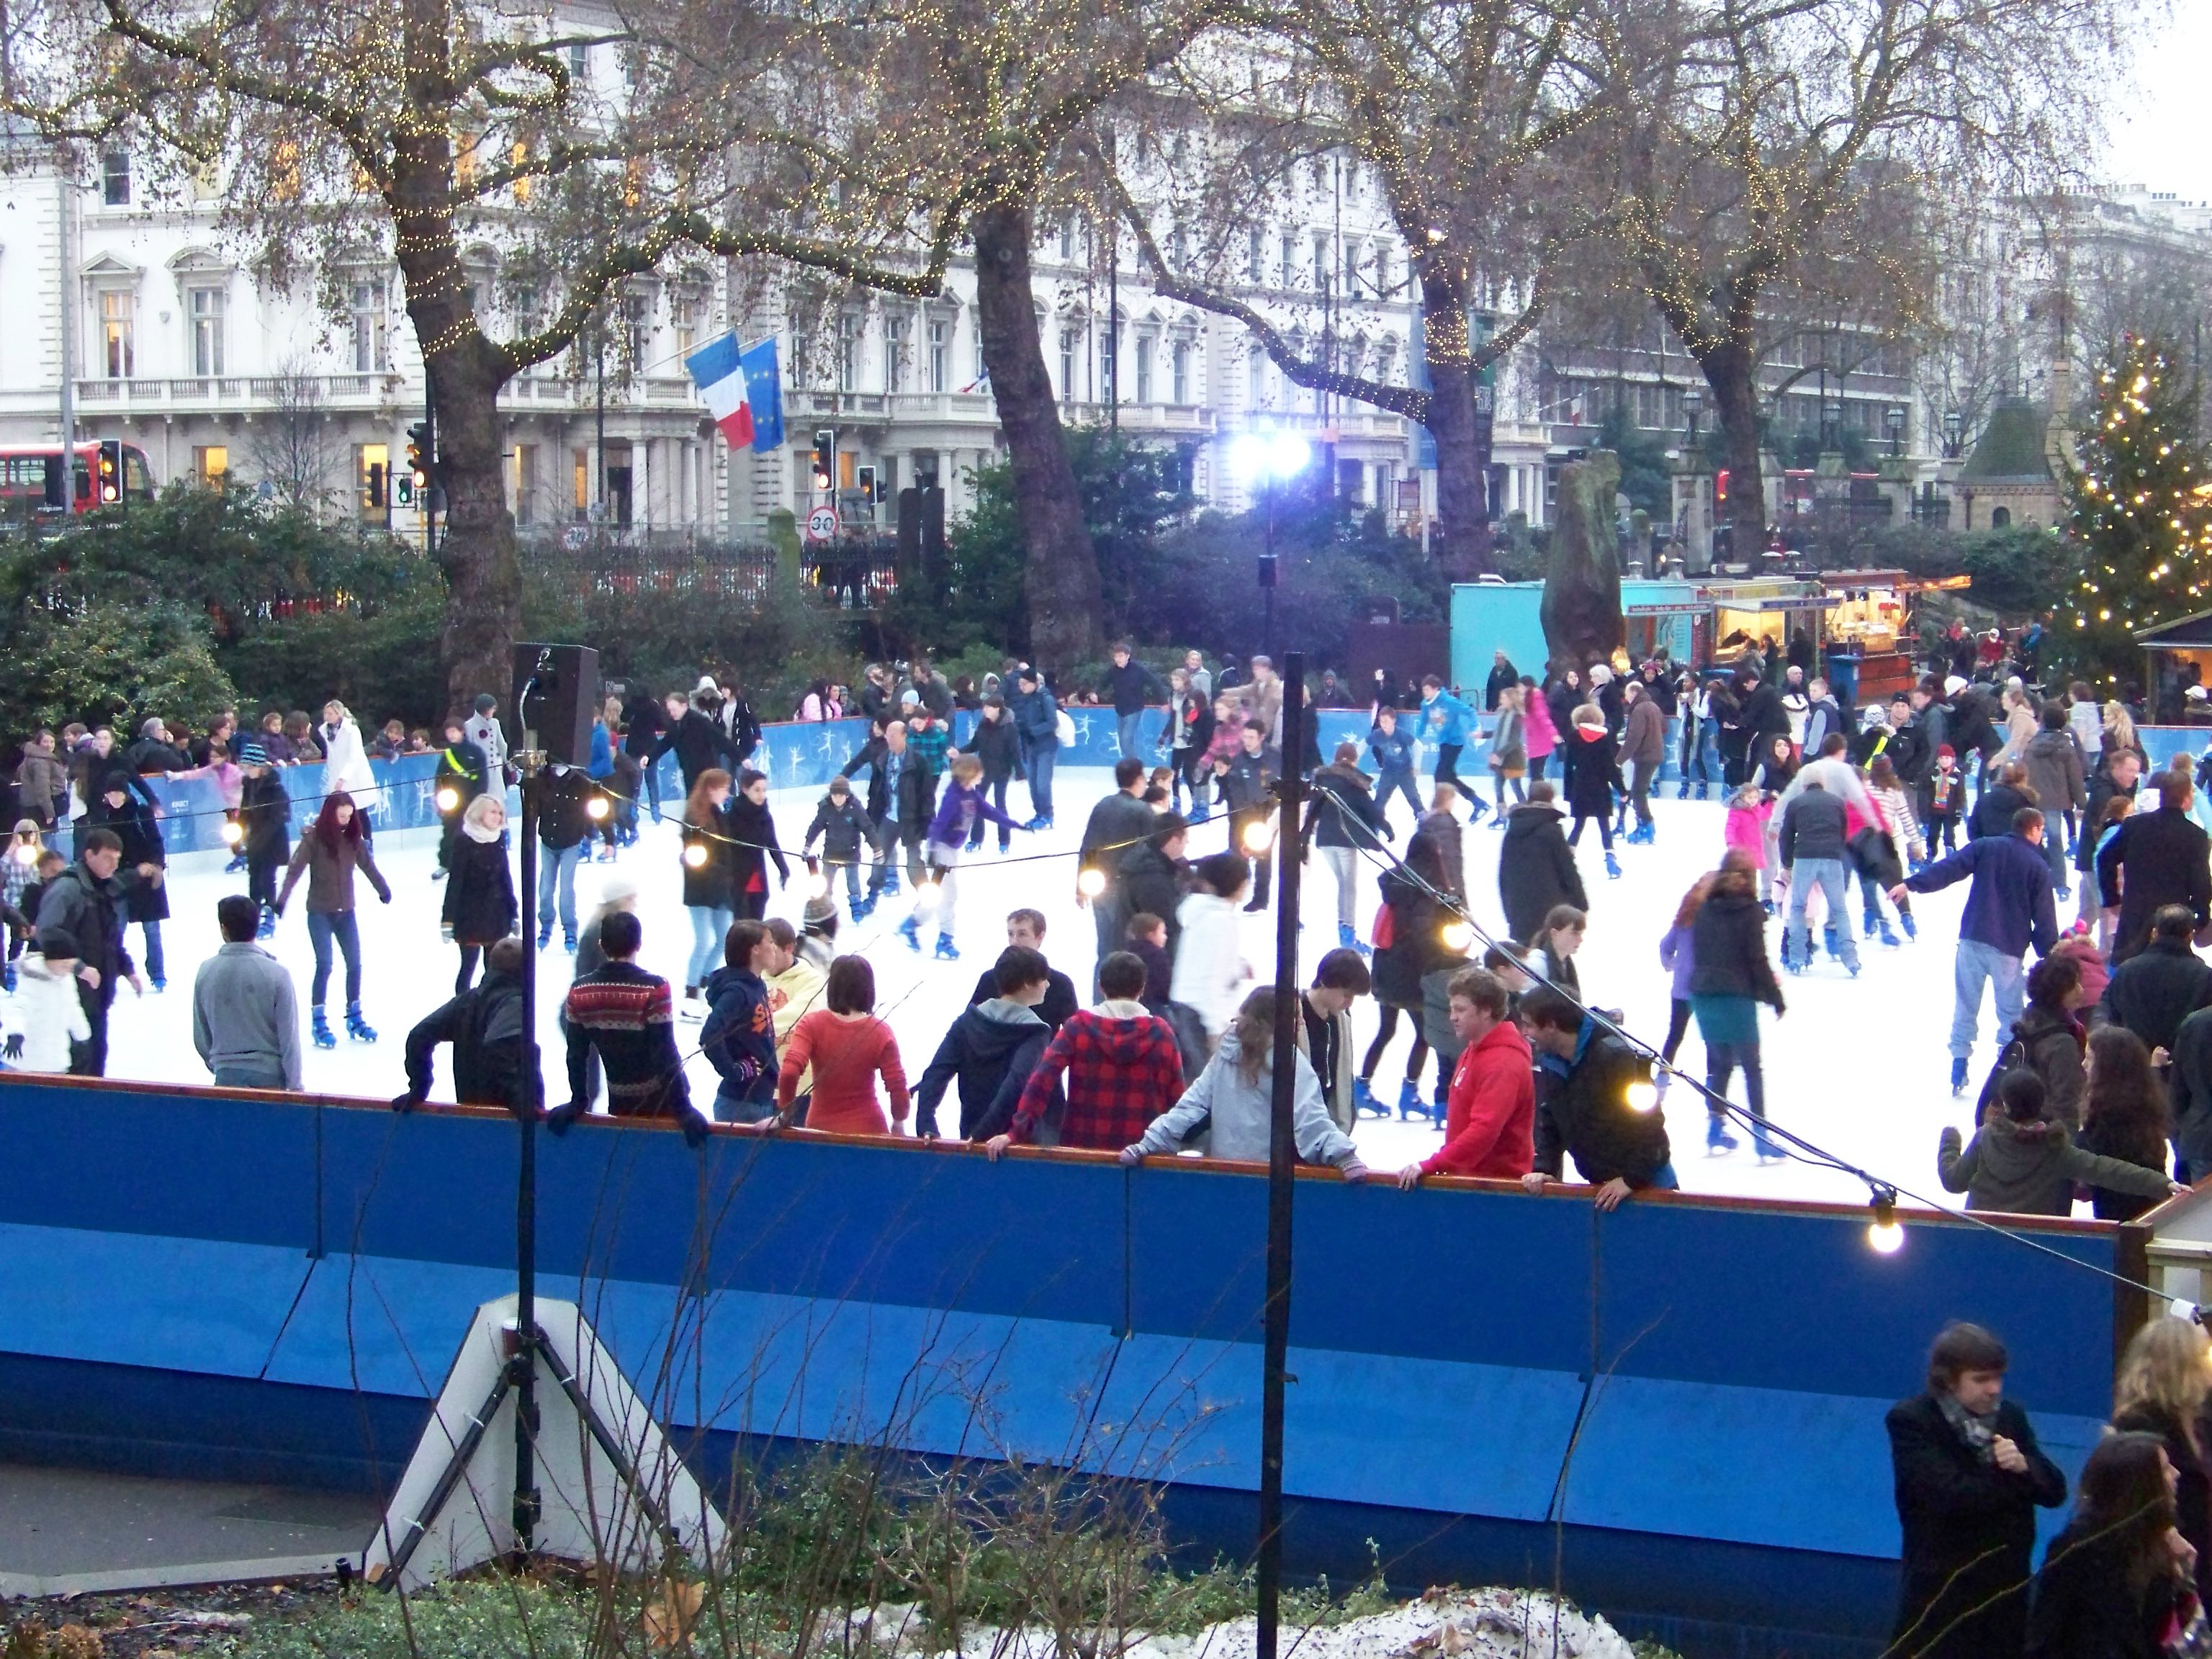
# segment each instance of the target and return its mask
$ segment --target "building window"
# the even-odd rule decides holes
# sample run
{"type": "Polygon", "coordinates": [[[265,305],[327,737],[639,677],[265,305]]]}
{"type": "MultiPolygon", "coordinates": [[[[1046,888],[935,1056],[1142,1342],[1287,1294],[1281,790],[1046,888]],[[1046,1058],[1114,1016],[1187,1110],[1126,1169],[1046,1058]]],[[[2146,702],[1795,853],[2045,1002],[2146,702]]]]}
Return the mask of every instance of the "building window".
{"type": "Polygon", "coordinates": [[[1378,240],[1374,246],[1372,265],[1374,290],[1378,297],[1387,294],[1391,284],[1391,255],[1387,243],[1378,240]]]}
{"type": "Polygon", "coordinates": [[[352,368],[356,373],[380,373],[388,368],[387,325],[383,286],[377,283],[356,283],[350,286],[349,302],[349,323],[351,342],[352,368]]]}
{"type": "Polygon", "coordinates": [[[1332,276],[1330,253],[1330,240],[1326,234],[1316,234],[1312,239],[1312,277],[1314,289],[1316,293],[1328,292],[1332,276]]]}
{"type": "Polygon", "coordinates": [[[813,337],[810,332],[799,331],[794,333],[793,339],[792,362],[793,384],[797,387],[807,387],[811,382],[812,361],[814,348],[813,337]]]}
{"type": "Polygon", "coordinates": [[[632,371],[641,371],[647,363],[651,331],[651,295],[641,293],[631,293],[624,295],[623,340],[626,364],[632,371]]]}
{"type": "Polygon", "coordinates": [[[1079,337],[1074,329],[1062,328],[1059,336],[1060,393],[1063,401],[1073,401],[1076,383],[1076,368],[1079,337]]]}
{"type": "Polygon", "coordinates": [[[188,291],[191,373],[198,377],[219,377],[224,374],[226,290],[216,287],[194,287],[188,291]]]}
{"type": "Polygon", "coordinates": [[[949,389],[949,339],[950,325],[944,320],[931,320],[927,325],[929,391],[943,393],[949,389]]]}
{"type": "Polygon", "coordinates": [[[842,313],[838,320],[838,390],[849,393],[856,389],[857,368],[860,331],[860,319],[852,313],[842,313]]]}
{"type": "Polygon", "coordinates": [[[589,77],[589,46],[583,42],[571,42],[568,48],[568,63],[569,74],[574,80],[580,82],[587,81],[589,77]]]}
{"type": "Polygon", "coordinates": [[[99,295],[101,358],[105,377],[111,380],[131,379],[134,371],[135,294],[129,289],[102,289],[99,295]]]}
{"type": "Polygon", "coordinates": [[[382,444],[364,444],[357,448],[358,516],[364,520],[381,520],[386,516],[392,496],[388,446],[382,444]]]}
{"type": "Polygon", "coordinates": [[[1188,343],[1179,340],[1172,343],[1170,356],[1170,382],[1171,401],[1177,405],[1186,405],[1191,403],[1188,373],[1189,368],[1190,347],[1188,343]]]}
{"type": "Polygon", "coordinates": [[[101,158],[102,196],[104,204],[108,206],[125,206],[130,204],[131,198],[131,160],[127,150],[117,149],[104,151],[101,158]]]}
{"type": "Polygon", "coordinates": [[[197,482],[203,487],[220,492],[226,487],[228,467],[228,448],[222,446],[204,446],[193,448],[194,472],[197,482]]]}
{"type": "Polygon", "coordinates": [[[1258,227],[1248,228],[1246,269],[1247,281],[1257,286],[1264,280],[1263,234],[1258,227]]]}
{"type": "Polygon", "coordinates": [[[905,391],[909,344],[908,338],[909,323],[905,318],[891,317],[885,319],[885,390],[887,393],[900,393],[905,391]]]}
{"type": "Polygon", "coordinates": [[[676,356],[679,360],[689,356],[696,346],[701,302],[696,296],[679,295],[673,300],[672,309],[676,356]]]}
{"type": "Polygon", "coordinates": [[[1135,401],[1141,405],[1153,402],[1153,370],[1154,341],[1151,337],[1139,335],[1135,341],[1134,387],[1135,401]]]}
{"type": "Polygon", "coordinates": [[[1063,261],[1071,260],[1073,256],[1074,237],[1074,228],[1072,217],[1065,217],[1060,220],[1058,229],[1058,258],[1063,261]]]}
{"type": "Polygon", "coordinates": [[[974,355],[974,372],[971,380],[970,390],[981,388],[988,379],[988,370],[980,323],[975,331],[974,355]]]}
{"type": "Polygon", "coordinates": [[[1279,286],[1285,289],[1291,288],[1295,281],[1296,255],[1295,236],[1286,232],[1281,235],[1279,247],[1279,286]]]}
{"type": "Polygon", "coordinates": [[[526,527],[534,525],[534,502],[537,491],[538,446],[532,444],[519,444],[514,451],[514,480],[515,521],[518,526],[526,527]]]}
{"type": "Polygon", "coordinates": [[[1188,262],[1188,234],[1184,226],[1178,222],[1170,228],[1169,261],[1170,270],[1180,275],[1186,269],[1188,262]]]}
{"type": "Polygon", "coordinates": [[[1265,407],[1267,400],[1267,361],[1261,347],[1255,339],[1247,343],[1247,370],[1248,377],[1247,397],[1248,407],[1254,409],[1265,407]]]}
{"type": "Polygon", "coordinates": [[[582,522],[588,517],[592,500],[590,483],[591,471],[589,452],[586,447],[572,448],[572,512],[576,521],[582,522]]]}

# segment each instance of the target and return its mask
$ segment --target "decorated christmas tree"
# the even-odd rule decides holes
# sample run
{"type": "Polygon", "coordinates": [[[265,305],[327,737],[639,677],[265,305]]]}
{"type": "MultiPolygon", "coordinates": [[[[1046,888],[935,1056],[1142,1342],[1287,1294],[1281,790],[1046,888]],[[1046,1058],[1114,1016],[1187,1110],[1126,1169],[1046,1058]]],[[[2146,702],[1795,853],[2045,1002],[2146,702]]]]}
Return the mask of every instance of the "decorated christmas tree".
{"type": "Polygon", "coordinates": [[[2196,427],[2197,390],[2189,375],[2152,341],[2128,335],[2098,376],[2094,418],[2081,442],[2081,466],[2068,477],[2068,538],[2081,564],[2078,580],[2054,631],[2072,672],[2106,687],[2141,676],[2138,631],[2212,606],[2212,470],[2196,427]]]}

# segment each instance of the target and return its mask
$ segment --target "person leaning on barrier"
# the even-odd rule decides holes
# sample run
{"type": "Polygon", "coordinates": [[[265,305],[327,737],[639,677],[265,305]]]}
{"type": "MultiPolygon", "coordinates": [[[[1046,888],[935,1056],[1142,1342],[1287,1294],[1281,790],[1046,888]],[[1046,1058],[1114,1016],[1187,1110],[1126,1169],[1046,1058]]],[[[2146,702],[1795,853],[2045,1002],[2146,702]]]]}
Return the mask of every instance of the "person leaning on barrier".
{"type": "Polygon", "coordinates": [[[2002,1397],[2009,1356],[1993,1334],[1971,1323],[1952,1323],[1939,1334],[1929,1352],[1926,1391],[1891,1407],[1887,1420],[1903,1543],[1900,1602],[1888,1655],[1893,1659],[1964,1659],[2022,1654],[2028,1618],[2028,1582],[2038,1507],[2056,1508],[2067,1498],[2067,1478],[2041,1451],[2024,1410],[2002,1397]]]}
{"type": "Polygon", "coordinates": [[[1678,1187],[1662,1113],[1650,1082],[1649,1061],[1562,993],[1545,987],[1525,996],[1519,1012],[1540,1072],[1550,1086],[1539,1089],[1533,1136],[1534,1167],[1522,1183],[1538,1193],[1561,1178],[1564,1157],[1571,1157],[1582,1179],[1597,1188],[1594,1200],[1599,1210],[1611,1210],[1637,1192],[1678,1187]]]}
{"type": "Polygon", "coordinates": [[[669,1119],[680,1122],[690,1144],[702,1146],[708,1136],[708,1120],[691,1102],[675,1038],[673,998],[668,981],[640,968],[635,960],[641,942],[641,925],[634,913],[606,913],[600,923],[600,941],[607,960],[601,969],[573,982],[563,1005],[570,1098],[545,1118],[549,1130],[558,1136],[589,1109],[588,1060],[595,1053],[605,1070],[610,1113],[615,1116],[669,1119]]]}
{"type": "Polygon", "coordinates": [[[392,1100],[393,1110],[406,1112],[425,1101],[430,1087],[433,1055],[439,1044],[451,1043],[455,1101],[462,1104],[533,1110],[541,1103],[542,1081],[526,1074],[521,978],[527,957],[522,939],[510,934],[489,945],[483,981],[438,1007],[410,1031],[405,1044],[406,1091],[392,1100]]]}

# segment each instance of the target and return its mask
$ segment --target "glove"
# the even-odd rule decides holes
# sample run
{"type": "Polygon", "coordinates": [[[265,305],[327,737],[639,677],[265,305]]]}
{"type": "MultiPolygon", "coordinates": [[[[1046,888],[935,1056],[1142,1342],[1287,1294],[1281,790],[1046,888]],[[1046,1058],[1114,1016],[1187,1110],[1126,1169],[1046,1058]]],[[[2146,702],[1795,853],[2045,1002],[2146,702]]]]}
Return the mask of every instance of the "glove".
{"type": "Polygon", "coordinates": [[[387,906],[392,902],[392,895],[387,889],[380,894],[380,902],[387,906]]]}
{"type": "Polygon", "coordinates": [[[573,1099],[547,1113],[544,1122],[549,1133],[557,1137],[564,1134],[569,1127],[586,1114],[588,1103],[580,1100],[573,1099]]]}
{"type": "Polygon", "coordinates": [[[1117,1160],[1121,1166],[1127,1168],[1137,1167],[1142,1164],[1146,1155],[1140,1146],[1133,1144],[1121,1149],[1117,1155],[1117,1160]]]}
{"type": "Polygon", "coordinates": [[[805,857],[805,864],[810,876],[817,876],[820,872],[820,860],[817,855],[807,854],[805,857]]]}
{"type": "Polygon", "coordinates": [[[684,1136],[688,1146],[696,1149],[704,1146],[709,1138],[710,1121],[695,1109],[683,1115],[681,1121],[684,1136]]]}
{"type": "Polygon", "coordinates": [[[1368,1167],[1355,1154],[1347,1156],[1337,1167],[1345,1182],[1354,1184],[1364,1182],[1370,1176],[1368,1167]]]}
{"type": "Polygon", "coordinates": [[[391,1102],[392,1109],[396,1113],[404,1115],[411,1112],[424,1103],[422,1097],[410,1089],[394,1097],[391,1102]]]}
{"type": "Polygon", "coordinates": [[[9,1035],[3,1045],[0,1045],[0,1056],[9,1060],[21,1060],[24,1048],[24,1036],[21,1033],[9,1035]]]}
{"type": "Polygon", "coordinates": [[[283,904],[277,903],[271,906],[271,913],[276,919],[281,920],[284,915],[284,908],[283,904]]]}
{"type": "Polygon", "coordinates": [[[454,933],[453,926],[448,923],[441,923],[440,932],[441,941],[450,945],[454,941],[454,933]]]}

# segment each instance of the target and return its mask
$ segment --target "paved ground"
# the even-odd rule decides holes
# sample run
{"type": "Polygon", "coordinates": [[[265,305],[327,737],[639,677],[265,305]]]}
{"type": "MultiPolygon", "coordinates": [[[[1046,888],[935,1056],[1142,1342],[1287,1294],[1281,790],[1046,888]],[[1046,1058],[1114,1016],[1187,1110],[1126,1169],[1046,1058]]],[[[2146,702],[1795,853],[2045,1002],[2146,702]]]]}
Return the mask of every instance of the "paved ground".
{"type": "Polygon", "coordinates": [[[286,1487],[164,1480],[30,1466],[0,1464],[0,1597],[74,1595],[128,1589],[327,1574],[340,1554],[357,1559],[380,1513],[373,1498],[286,1487]]]}

